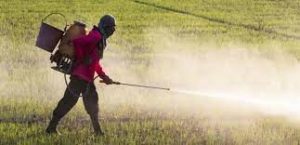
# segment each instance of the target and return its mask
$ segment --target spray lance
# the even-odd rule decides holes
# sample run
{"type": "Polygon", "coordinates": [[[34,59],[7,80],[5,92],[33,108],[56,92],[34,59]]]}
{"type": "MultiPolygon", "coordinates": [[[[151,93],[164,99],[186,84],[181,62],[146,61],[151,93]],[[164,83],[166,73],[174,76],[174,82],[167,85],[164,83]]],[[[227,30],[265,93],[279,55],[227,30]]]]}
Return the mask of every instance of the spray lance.
{"type": "MultiPolygon", "coordinates": [[[[145,88],[152,89],[156,89],[169,91],[172,89],[164,87],[152,86],[138,84],[126,83],[119,82],[115,81],[113,81],[112,84],[117,85],[121,85],[135,87],[145,88]]],[[[102,80],[100,80],[100,83],[104,83],[104,81],[102,80]]]]}

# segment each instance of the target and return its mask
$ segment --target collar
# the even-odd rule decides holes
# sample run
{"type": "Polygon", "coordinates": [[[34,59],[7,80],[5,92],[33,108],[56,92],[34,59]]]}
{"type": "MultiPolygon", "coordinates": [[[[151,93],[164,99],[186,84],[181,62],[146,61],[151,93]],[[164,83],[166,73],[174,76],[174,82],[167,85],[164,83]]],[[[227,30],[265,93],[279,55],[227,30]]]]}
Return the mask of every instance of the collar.
{"type": "Polygon", "coordinates": [[[94,25],[92,30],[95,30],[99,32],[103,37],[105,40],[107,38],[105,34],[104,30],[94,25]]]}

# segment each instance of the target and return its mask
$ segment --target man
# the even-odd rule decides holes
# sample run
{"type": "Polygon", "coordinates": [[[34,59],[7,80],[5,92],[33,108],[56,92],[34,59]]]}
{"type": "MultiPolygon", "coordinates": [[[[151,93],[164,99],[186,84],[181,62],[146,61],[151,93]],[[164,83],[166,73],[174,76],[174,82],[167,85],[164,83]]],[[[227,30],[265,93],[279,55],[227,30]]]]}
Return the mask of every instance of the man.
{"type": "Polygon", "coordinates": [[[70,82],[68,85],[63,97],[59,102],[57,106],[53,112],[52,118],[46,130],[47,133],[58,133],[56,129],[57,126],[62,117],[68,113],[71,109],[77,102],[79,98],[80,94],[82,94],[85,108],[91,119],[94,131],[97,135],[105,135],[101,129],[98,118],[98,114],[99,110],[98,105],[98,95],[94,83],[93,83],[95,72],[97,72],[98,76],[107,84],[112,84],[113,82],[105,73],[102,69],[101,64],[100,66],[99,61],[103,56],[103,52],[106,46],[106,39],[110,37],[114,33],[115,29],[115,18],[110,15],[104,15],[100,20],[98,27],[96,26],[90,31],[88,35],[78,38],[73,40],[73,43],[75,51],[75,64],[71,73],[70,82]]]}

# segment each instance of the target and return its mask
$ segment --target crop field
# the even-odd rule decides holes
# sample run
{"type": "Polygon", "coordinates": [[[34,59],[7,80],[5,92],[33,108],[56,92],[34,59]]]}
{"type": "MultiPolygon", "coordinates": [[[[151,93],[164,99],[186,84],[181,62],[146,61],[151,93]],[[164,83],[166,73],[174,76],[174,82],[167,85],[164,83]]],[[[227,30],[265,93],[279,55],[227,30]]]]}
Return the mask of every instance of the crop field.
{"type": "Polygon", "coordinates": [[[300,145],[300,1],[296,0],[109,0],[39,0],[0,0],[0,145],[46,145],[50,144],[77,145],[221,145],[300,145]],[[86,112],[81,97],[76,105],[61,121],[58,128],[62,135],[47,135],[45,130],[51,118],[52,112],[63,95],[66,88],[63,74],[51,69],[50,54],[34,45],[43,19],[50,13],[62,13],[66,19],[58,15],[54,15],[43,21],[60,29],[76,20],[84,22],[90,29],[99,22],[100,17],[106,14],[112,14],[117,20],[116,32],[108,41],[108,45],[101,63],[107,74],[114,80],[122,82],[171,88],[168,90],[162,90],[116,85],[104,85],[96,78],[95,83],[99,97],[100,123],[106,135],[102,136],[94,135],[90,119],[86,112]]]}

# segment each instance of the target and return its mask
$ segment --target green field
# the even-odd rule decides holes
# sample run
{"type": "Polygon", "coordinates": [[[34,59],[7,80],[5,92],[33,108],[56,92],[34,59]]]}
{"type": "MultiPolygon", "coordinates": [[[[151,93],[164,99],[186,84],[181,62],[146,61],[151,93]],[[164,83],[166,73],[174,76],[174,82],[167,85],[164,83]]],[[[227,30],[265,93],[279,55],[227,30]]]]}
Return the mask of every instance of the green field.
{"type": "MultiPolygon", "coordinates": [[[[65,14],[69,25],[74,20],[79,20],[85,22],[89,28],[97,24],[102,15],[109,13],[115,16],[117,20],[117,31],[108,41],[108,46],[102,64],[112,78],[120,81],[174,88],[181,88],[191,90],[212,90],[216,92],[246,93],[252,97],[259,98],[265,95],[268,100],[273,100],[272,95],[285,94],[292,98],[299,98],[300,81],[297,77],[300,72],[298,60],[300,56],[300,1],[294,0],[153,0],[90,0],[86,1],[74,0],[43,0],[39,1],[27,0],[0,0],[0,145],[23,145],[64,144],[68,145],[81,144],[91,145],[95,144],[115,145],[138,144],[184,145],[188,144],[229,145],[300,145],[300,124],[297,110],[282,109],[273,104],[268,104],[264,106],[248,105],[235,100],[214,98],[204,95],[195,95],[165,91],[119,86],[108,86],[95,82],[100,100],[100,120],[106,135],[102,137],[94,136],[89,118],[85,111],[81,100],[61,122],[58,129],[63,135],[47,135],[44,131],[48,123],[54,108],[62,96],[66,86],[63,75],[50,69],[49,53],[34,46],[42,19],[47,15],[53,12],[65,14]],[[293,112],[285,114],[285,110],[293,112]]],[[[64,25],[64,19],[55,15],[45,21],[62,29],[64,25]]]]}

